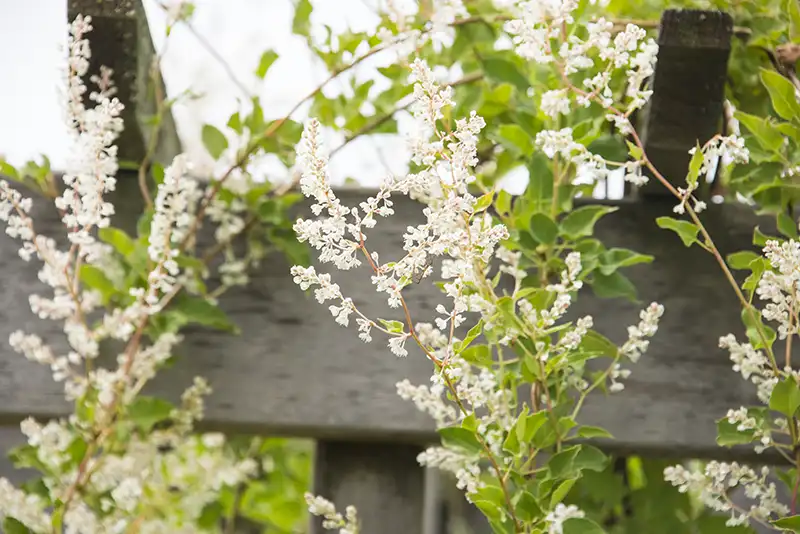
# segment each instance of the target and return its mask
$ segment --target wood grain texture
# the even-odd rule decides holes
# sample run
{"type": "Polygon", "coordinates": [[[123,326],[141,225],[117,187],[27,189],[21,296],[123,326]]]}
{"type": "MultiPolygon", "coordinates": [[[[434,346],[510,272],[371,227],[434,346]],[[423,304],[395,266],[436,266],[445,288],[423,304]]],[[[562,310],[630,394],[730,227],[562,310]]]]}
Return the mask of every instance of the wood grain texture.
{"type": "MultiPolygon", "coordinates": [[[[317,443],[314,472],[314,492],[334,502],[338,511],[344,515],[346,506],[354,505],[358,511],[362,533],[403,534],[422,532],[424,509],[423,502],[425,494],[424,470],[415,460],[421,449],[417,446],[390,442],[366,443],[321,440],[317,443]]],[[[321,520],[312,517],[310,534],[322,534],[327,531],[321,528],[321,520]]]]}
{"type": "MultiPolygon", "coordinates": [[[[414,383],[426,383],[433,369],[420,352],[412,348],[408,358],[394,358],[379,335],[371,344],[361,343],[354,328],[337,326],[327,309],[293,284],[283,257],[266,260],[249,287],[231,291],[220,303],[244,332],[239,336],[198,329],[189,331],[176,365],[158,376],[151,391],[175,400],[196,374],[207,377],[215,390],[209,400],[205,425],[217,429],[356,440],[399,440],[422,444],[437,438],[430,420],[396,395],[395,383],[407,377],[414,383]]],[[[597,329],[615,341],[624,342],[627,325],[638,322],[638,311],[654,299],[667,308],[659,331],[622,392],[609,397],[598,396],[585,406],[583,421],[608,428],[618,438],[610,445],[626,451],[717,455],[714,421],[731,407],[754,402],[753,389],[731,371],[727,354],[717,348],[718,338],[728,333],[742,334],[737,302],[712,257],[698,248],[686,249],[673,233],[658,229],[653,219],[671,212],[671,200],[624,204],[597,226],[597,236],[608,246],[622,246],[656,256],[655,263],[626,270],[640,292],[640,303],[598,299],[587,289],[581,293],[572,315],[593,314],[597,329]]],[[[28,295],[43,289],[36,276],[36,270],[16,257],[17,243],[2,234],[0,248],[0,421],[15,422],[28,415],[53,416],[69,413],[58,386],[51,382],[49,370],[28,361],[8,349],[7,338],[15,329],[36,332],[63,349],[63,337],[57,324],[34,318],[27,305],[28,295]]],[[[753,226],[765,223],[744,206],[720,205],[702,215],[723,253],[749,248],[753,226]]],[[[386,260],[399,254],[406,226],[421,220],[420,204],[398,198],[395,216],[381,221],[367,243],[386,260]]],[[[334,275],[334,279],[367,315],[389,319],[401,319],[372,288],[366,266],[334,275]]],[[[445,302],[438,290],[425,282],[408,289],[407,299],[415,321],[432,320],[436,303],[445,302]]],[[[50,235],[61,233],[56,215],[40,202],[33,207],[40,232],[50,235]]],[[[129,222],[136,209],[121,179],[117,212],[129,222]]],[[[341,192],[344,203],[353,204],[368,194],[362,191],[341,192]]]]}
{"type": "MultiPolygon", "coordinates": [[[[655,166],[671,183],[679,185],[684,182],[690,158],[688,151],[698,143],[702,144],[719,132],[723,109],[724,91],[733,25],[731,16],[720,11],[679,10],[671,9],[663,12],[658,39],[658,58],[652,84],[653,94],[644,114],[640,132],[648,156],[655,166]]],[[[652,180],[639,191],[645,196],[663,196],[671,194],[658,182],[652,180]]]]}

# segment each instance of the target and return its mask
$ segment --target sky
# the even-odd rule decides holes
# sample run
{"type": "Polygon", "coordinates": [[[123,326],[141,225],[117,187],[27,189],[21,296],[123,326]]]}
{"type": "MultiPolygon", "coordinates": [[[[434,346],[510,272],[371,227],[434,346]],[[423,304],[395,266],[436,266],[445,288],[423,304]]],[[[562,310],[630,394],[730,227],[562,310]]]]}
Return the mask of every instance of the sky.
{"type": "MultiPolygon", "coordinates": [[[[65,0],[0,0],[0,62],[3,66],[3,83],[0,89],[0,153],[13,164],[17,165],[46,153],[56,170],[63,165],[71,149],[64,125],[60,94],[63,42],[67,23],[65,0]]],[[[291,34],[292,0],[197,0],[192,23],[194,29],[224,60],[248,93],[260,95],[268,118],[282,117],[297,101],[321,83],[327,75],[300,38],[291,34]],[[280,56],[263,81],[252,73],[265,49],[276,50],[280,56]]],[[[198,175],[213,172],[213,162],[202,146],[200,132],[203,124],[209,123],[222,128],[245,95],[220,64],[186,28],[178,26],[166,38],[164,13],[155,0],[143,0],[156,50],[163,52],[162,71],[170,97],[190,89],[202,98],[178,103],[173,110],[183,147],[194,163],[198,175]]],[[[401,135],[374,135],[358,139],[336,154],[330,165],[331,181],[337,185],[349,178],[363,186],[376,186],[390,173],[403,173],[408,155],[401,135]]],[[[372,7],[377,0],[313,0],[312,24],[327,24],[337,31],[349,28],[357,31],[372,28],[378,23],[372,7]]],[[[259,164],[259,169],[272,180],[285,179],[286,169],[275,160],[267,158],[259,164]]],[[[376,57],[374,62],[355,69],[352,74],[360,80],[374,76],[375,68],[389,58],[376,57]]],[[[514,192],[522,191],[527,180],[524,172],[506,180],[506,188],[514,192]]],[[[330,96],[341,90],[342,82],[338,80],[326,86],[325,93],[330,96]]],[[[328,139],[332,148],[342,140],[334,135],[328,139]]],[[[308,110],[301,108],[296,118],[303,119],[308,110]]],[[[401,132],[409,119],[400,117],[401,132]]]]}

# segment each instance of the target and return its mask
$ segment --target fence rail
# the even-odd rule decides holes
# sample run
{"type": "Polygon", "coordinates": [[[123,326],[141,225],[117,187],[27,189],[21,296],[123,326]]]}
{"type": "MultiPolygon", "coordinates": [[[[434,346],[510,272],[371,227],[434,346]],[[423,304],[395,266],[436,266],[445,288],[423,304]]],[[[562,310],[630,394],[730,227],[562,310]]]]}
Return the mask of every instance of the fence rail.
{"type": "MultiPolygon", "coordinates": [[[[340,506],[354,502],[363,516],[365,532],[401,533],[421,531],[426,482],[415,458],[422,447],[437,440],[431,420],[397,396],[395,383],[407,377],[414,383],[427,383],[433,369],[420,353],[397,359],[378,341],[364,345],[353,330],[335,325],[328,312],[293,284],[283,257],[272,257],[253,275],[250,287],[229,292],[220,304],[242,331],[241,337],[199,329],[188,332],[176,365],[155,379],[151,392],[175,400],[196,374],[207,377],[215,390],[208,402],[205,426],[226,431],[279,434],[317,439],[315,490],[332,498],[340,506]]],[[[623,393],[594,396],[583,411],[582,422],[608,428],[617,439],[599,444],[616,452],[686,457],[753,456],[748,448],[725,453],[715,444],[715,421],[731,407],[755,402],[751,385],[734,379],[727,355],[717,347],[719,336],[742,330],[737,301],[711,256],[696,248],[686,249],[673,234],[656,228],[655,217],[671,214],[673,200],[645,193],[640,200],[621,202],[618,211],[599,222],[596,235],[607,247],[620,246],[655,256],[654,263],[627,270],[639,293],[640,303],[603,299],[584,291],[571,312],[573,316],[593,314],[596,329],[616,341],[624,341],[627,325],[638,322],[638,311],[653,299],[665,305],[666,313],[647,353],[635,367],[623,393]]],[[[709,137],[718,130],[732,22],[724,13],[667,11],[659,40],[661,47],[650,111],[645,116],[648,148],[665,163],[668,177],[677,183],[684,177],[688,148],[709,137]]],[[[94,16],[96,60],[116,68],[121,97],[129,108],[126,135],[120,140],[122,157],[141,160],[147,139],[142,121],[155,110],[147,85],[154,52],[139,0],[69,0],[70,17],[80,12],[94,16]]],[[[47,418],[71,413],[49,371],[13,353],[4,342],[0,346],[0,423],[10,425],[28,416],[47,418]]],[[[34,270],[17,258],[15,242],[3,235],[0,243],[0,341],[19,328],[36,333],[64,348],[63,335],[55,324],[37,320],[27,307],[27,296],[42,289],[34,270]]],[[[743,205],[712,205],[703,218],[723,254],[750,248],[753,226],[771,226],[743,205]]],[[[369,241],[383,256],[399,253],[405,228],[422,220],[418,203],[400,199],[395,203],[396,216],[380,223],[369,241]]],[[[367,315],[392,318],[383,297],[370,288],[368,272],[363,268],[334,275],[342,288],[367,315]]],[[[132,228],[138,209],[135,176],[122,172],[117,193],[117,224],[132,228]]],[[[441,296],[437,290],[422,283],[407,290],[407,301],[416,321],[431,320],[441,296]]],[[[51,208],[39,202],[32,213],[42,234],[60,235],[60,221],[51,208]]],[[[180,150],[177,136],[171,125],[157,158],[163,160],[180,150]]],[[[364,192],[349,190],[339,194],[346,205],[360,201],[364,192]]],[[[0,436],[3,446],[18,439],[17,430],[4,429],[0,436]]]]}

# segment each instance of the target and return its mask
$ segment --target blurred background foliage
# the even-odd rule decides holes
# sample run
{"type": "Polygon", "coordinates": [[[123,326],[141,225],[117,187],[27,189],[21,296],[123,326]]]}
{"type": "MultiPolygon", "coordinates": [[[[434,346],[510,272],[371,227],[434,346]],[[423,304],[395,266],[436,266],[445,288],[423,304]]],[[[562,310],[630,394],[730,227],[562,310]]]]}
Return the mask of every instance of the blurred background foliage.
{"type": "MultiPolygon", "coordinates": [[[[543,199],[531,190],[545,182],[553,183],[544,217],[554,220],[571,210],[574,196],[592,196],[595,184],[574,184],[575,169],[552,169],[552,162],[534,151],[533,139],[539,130],[572,126],[577,138],[605,157],[624,162],[628,152],[624,139],[614,132],[597,111],[580,109],[556,123],[537,109],[535,96],[560,85],[553,70],[527,63],[507,47],[496,46],[508,13],[496,8],[492,0],[463,0],[470,16],[454,24],[451,47],[428,42],[414,53],[433,66],[449,66],[455,91],[453,117],[463,117],[475,109],[489,123],[480,145],[479,189],[490,190],[514,169],[527,168],[532,178],[524,196],[497,201],[508,203],[505,220],[512,228],[515,241],[537,271],[536,285],[560,268],[558,254],[543,258],[534,253],[542,238],[527,234],[531,205],[543,199]]],[[[643,26],[655,36],[662,11],[668,8],[720,9],[732,14],[737,30],[733,40],[726,94],[736,108],[772,124],[775,114],[760,77],[761,68],[775,69],[772,61],[779,46],[800,41],[800,11],[795,0],[610,0],[605,4],[582,0],[576,18],[587,20],[603,16],[622,25],[629,21],[643,26]]],[[[620,457],[601,473],[586,472],[566,498],[614,534],[742,534],[753,531],[746,527],[725,528],[725,518],[711,515],[692,495],[682,494],[663,480],[662,471],[671,462],[654,458],[620,457]]],[[[229,493],[208,510],[209,524],[250,525],[256,531],[273,534],[306,532],[307,517],[302,495],[310,486],[313,445],[307,441],[279,438],[240,438],[231,444],[239,455],[254,457],[262,467],[259,477],[229,493]]],[[[349,88],[334,97],[321,90],[311,97],[310,113],[326,127],[342,133],[346,143],[365,134],[398,133],[398,120],[409,99],[408,69],[402,60],[378,69],[383,82],[346,77],[349,88]]],[[[775,174],[786,161],[792,161],[798,139],[777,151],[765,150],[758,139],[744,131],[755,164],[775,161],[768,175],[753,165],[740,167],[730,176],[722,176],[730,197],[738,193],[768,212],[781,213],[796,201],[797,187],[791,180],[775,184],[775,174]]],[[[334,77],[377,52],[382,45],[373,33],[352,32],[335,35],[328,29],[312,28],[313,4],[308,0],[297,0],[293,28],[334,77]]],[[[289,167],[294,161],[293,149],[302,131],[301,123],[288,119],[277,134],[267,138],[256,134],[269,127],[257,97],[248,106],[230,117],[227,134],[251,135],[247,149],[255,147],[255,155],[275,154],[289,167]]],[[[615,268],[610,268],[611,275],[590,277],[589,284],[604,296],[635,298],[635,289],[615,268]]],[[[589,268],[602,265],[609,253],[596,239],[582,251],[589,268]]],[[[420,11],[410,26],[424,32],[429,23],[430,0],[420,0],[420,11]]],[[[263,79],[278,54],[266,49],[254,71],[263,79]]],[[[384,15],[380,25],[393,35],[405,29],[384,15]]],[[[280,210],[264,209],[266,218],[280,210]]],[[[294,240],[286,234],[286,248],[294,240]]],[[[618,79],[618,92],[625,91],[618,79]]]]}

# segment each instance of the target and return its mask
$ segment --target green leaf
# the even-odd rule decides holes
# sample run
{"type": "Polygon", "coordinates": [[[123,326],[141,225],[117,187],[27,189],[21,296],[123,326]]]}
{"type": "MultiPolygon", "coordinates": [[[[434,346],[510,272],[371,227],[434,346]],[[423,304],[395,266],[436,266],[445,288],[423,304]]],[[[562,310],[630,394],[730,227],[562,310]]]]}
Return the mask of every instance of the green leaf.
{"type": "Polygon", "coordinates": [[[16,168],[10,164],[4,159],[0,156],[0,175],[3,175],[13,180],[18,181],[20,180],[19,174],[16,168]]]}
{"type": "Polygon", "coordinates": [[[797,221],[786,213],[782,211],[777,217],[777,228],[781,234],[791,239],[798,239],[798,228],[797,221]]]}
{"type": "Polygon", "coordinates": [[[402,333],[404,330],[404,323],[400,321],[394,320],[389,321],[379,318],[378,320],[382,325],[385,329],[392,333],[402,333]]]}
{"type": "Polygon", "coordinates": [[[483,449],[474,432],[458,426],[452,426],[439,429],[438,432],[445,446],[461,449],[469,453],[479,454],[483,449]]]}
{"type": "Polygon", "coordinates": [[[599,438],[613,438],[612,434],[606,430],[600,427],[584,425],[579,428],[577,434],[578,437],[586,438],[590,439],[599,438]]]}
{"type": "Polygon", "coordinates": [[[793,377],[790,376],[780,381],[774,388],[770,397],[769,407],[773,410],[780,412],[789,418],[792,418],[800,406],[800,388],[793,377]]]}
{"type": "Polygon", "coordinates": [[[583,237],[592,235],[595,223],[602,217],[607,214],[617,211],[618,208],[609,206],[594,205],[578,208],[570,213],[561,221],[560,226],[561,233],[571,238],[583,237]]]}
{"type": "Polygon", "coordinates": [[[746,333],[752,345],[756,349],[765,348],[764,341],[771,347],[777,337],[774,329],[764,324],[759,312],[751,308],[746,308],[741,310],[741,319],[746,327],[746,333]],[[761,332],[766,339],[762,340],[761,332]]]}
{"type": "Polygon", "coordinates": [[[149,432],[157,424],[170,418],[173,409],[173,405],[165,400],[153,397],[139,396],[127,408],[129,418],[135,424],[144,432],[149,432]]]}
{"type": "Polygon", "coordinates": [[[536,152],[532,157],[528,166],[529,176],[529,181],[523,198],[530,203],[532,212],[550,212],[553,196],[553,178],[552,171],[549,166],[549,162],[545,155],[540,152],[536,152]]]}
{"type": "Polygon", "coordinates": [[[547,461],[547,465],[549,473],[549,478],[556,479],[562,479],[568,477],[574,473],[573,464],[581,446],[573,446],[555,454],[547,461]]]}
{"type": "Polygon", "coordinates": [[[200,515],[197,520],[197,525],[206,530],[212,530],[219,525],[223,518],[225,511],[222,504],[218,501],[214,501],[205,505],[202,510],[200,515]]]}
{"type": "Polygon", "coordinates": [[[608,457],[598,449],[590,445],[576,445],[560,452],[551,457],[547,464],[549,472],[549,478],[558,479],[569,478],[585,469],[598,472],[604,470],[608,462],[608,457]]]}
{"type": "Polygon", "coordinates": [[[534,146],[528,133],[520,126],[516,124],[503,124],[497,130],[496,138],[505,147],[526,157],[532,154],[534,146]]]}
{"type": "Polygon", "coordinates": [[[584,518],[570,518],[563,522],[563,534],[606,534],[604,530],[595,522],[584,518]]]}
{"type": "Polygon", "coordinates": [[[505,495],[502,489],[498,486],[488,483],[486,485],[478,489],[478,491],[471,496],[473,502],[490,520],[494,519],[498,519],[504,516],[504,510],[506,505],[505,500],[505,495]]]}
{"type": "Polygon", "coordinates": [[[181,294],[168,309],[178,315],[179,319],[185,324],[189,324],[194,323],[220,330],[236,333],[239,329],[230,320],[223,310],[202,297],[181,294]]]}
{"type": "Polygon", "coordinates": [[[785,0],[785,6],[783,11],[789,15],[789,40],[795,43],[800,42],[800,3],[796,0],[785,0]]]}
{"type": "Polygon", "coordinates": [[[531,441],[534,436],[547,420],[547,415],[543,410],[535,413],[526,415],[524,429],[524,433],[520,436],[522,443],[527,443],[531,441]]]}
{"type": "Polygon", "coordinates": [[[607,465],[609,460],[605,454],[596,447],[589,445],[579,445],[580,449],[573,463],[573,468],[579,471],[588,470],[598,472],[603,471],[607,465]]]}
{"type": "Polygon", "coordinates": [[[640,254],[628,249],[613,248],[603,252],[600,257],[600,265],[599,270],[604,275],[609,275],[616,271],[617,269],[643,263],[651,263],[655,257],[648,255],[640,254]]]}
{"type": "Polygon", "coordinates": [[[622,142],[620,136],[614,135],[603,135],[589,144],[588,149],[592,154],[595,154],[609,161],[622,162],[626,160],[628,155],[625,143],[622,142]]]}
{"type": "Polygon", "coordinates": [[[309,36],[310,24],[310,16],[313,8],[309,0],[299,0],[296,5],[295,13],[292,24],[292,30],[294,34],[305,36],[309,36]]]}
{"type": "Polygon", "coordinates": [[[717,421],[717,444],[723,447],[729,447],[753,442],[754,431],[752,430],[741,431],[737,429],[737,424],[733,424],[728,421],[727,417],[723,417],[717,421]]]}
{"type": "Polygon", "coordinates": [[[206,149],[215,160],[219,158],[228,146],[228,142],[224,134],[218,129],[212,125],[207,124],[202,127],[202,140],[206,149]]]}
{"type": "Polygon", "coordinates": [[[785,136],[789,137],[795,141],[795,143],[800,144],[800,128],[790,123],[786,122],[782,122],[776,125],[776,127],[781,134],[785,136]]]}
{"type": "Polygon", "coordinates": [[[531,234],[538,243],[546,245],[550,245],[554,243],[559,233],[559,229],[555,222],[548,216],[543,213],[534,213],[530,220],[529,230],[531,234]]]}
{"type": "Polygon", "coordinates": [[[595,272],[592,279],[591,286],[594,293],[601,298],[610,298],[623,297],[635,302],[637,299],[636,289],[633,283],[625,276],[619,272],[614,272],[609,275],[605,275],[600,272],[595,272]]]}
{"type": "Polygon", "coordinates": [[[800,533],[800,514],[792,516],[781,518],[772,522],[773,525],[782,529],[797,533],[800,533]]]}
{"type": "Polygon", "coordinates": [[[689,169],[686,178],[687,184],[693,188],[696,186],[701,168],[704,161],[704,156],[699,143],[697,143],[693,154],[689,164],[689,169]]]}
{"type": "Polygon", "coordinates": [[[564,481],[560,483],[558,487],[553,491],[550,501],[550,506],[553,507],[557,504],[563,501],[563,500],[578,480],[577,478],[572,478],[564,481]]]}
{"type": "Polygon", "coordinates": [[[736,111],[735,116],[753,135],[763,148],[772,152],[778,151],[782,146],[784,142],[784,137],[776,126],[767,119],[739,111],[736,111]]]}
{"type": "Polygon", "coordinates": [[[495,58],[486,59],[482,62],[487,78],[500,82],[506,82],[510,83],[516,87],[521,91],[526,91],[530,85],[527,78],[519,71],[514,63],[505,59],[495,58]]]}
{"type": "Polygon", "coordinates": [[[477,366],[487,368],[491,366],[494,361],[489,346],[485,345],[478,345],[476,346],[472,346],[464,350],[460,354],[461,358],[462,358],[469,363],[477,366]]]}
{"type": "Polygon", "coordinates": [[[778,115],[787,120],[796,120],[800,119],[800,104],[796,98],[795,89],[792,83],[781,75],[776,72],[761,68],[761,80],[769,92],[773,107],[778,115]]]}
{"type": "Polygon", "coordinates": [[[633,160],[637,161],[641,160],[643,156],[643,152],[641,148],[635,144],[630,142],[631,141],[625,140],[628,147],[628,153],[633,160]]]}
{"type": "Polygon", "coordinates": [[[33,531],[28,528],[22,523],[12,517],[6,517],[2,525],[3,526],[2,531],[6,534],[33,534],[33,531]]]}
{"type": "Polygon", "coordinates": [[[115,292],[114,284],[107,278],[103,270],[93,265],[83,264],[80,268],[80,280],[85,286],[100,293],[104,304],[108,303],[111,297],[115,292]]]}
{"type": "Polygon", "coordinates": [[[476,203],[473,207],[473,213],[479,213],[485,211],[492,203],[494,196],[494,192],[490,192],[483,195],[477,199],[476,203]]]}
{"type": "Polygon", "coordinates": [[[584,336],[579,347],[583,350],[589,352],[596,352],[608,357],[615,358],[618,354],[619,351],[618,346],[606,337],[599,333],[593,330],[589,330],[584,336]]]}
{"type": "Polygon", "coordinates": [[[511,208],[511,196],[506,190],[501,190],[497,195],[497,199],[495,203],[495,208],[499,214],[506,214],[510,212],[511,208]]]}
{"type": "Polygon", "coordinates": [[[255,72],[256,76],[261,79],[264,79],[269,69],[279,56],[275,51],[271,50],[266,50],[262,55],[260,59],[259,64],[255,72]]]}
{"type": "MultiPolygon", "coordinates": [[[[454,349],[457,354],[467,348],[477,337],[481,335],[483,328],[483,321],[482,319],[469,330],[466,337],[455,345],[454,349]]],[[[402,326],[400,331],[402,332],[402,326]]]]}
{"type": "Polygon", "coordinates": [[[520,520],[528,522],[540,519],[543,515],[543,513],[537,502],[535,497],[530,493],[526,491],[522,491],[516,499],[515,514],[520,520]]]}
{"type": "Polygon", "coordinates": [[[472,432],[476,432],[478,426],[477,419],[474,412],[473,412],[463,419],[461,423],[461,427],[472,432]]]}
{"type": "Polygon", "coordinates": [[[773,237],[765,234],[761,231],[759,226],[755,226],[753,234],[753,245],[760,247],[764,247],[768,240],[774,239],[773,237]]]}
{"type": "Polygon", "coordinates": [[[151,167],[151,174],[156,185],[159,186],[163,184],[165,172],[164,166],[158,162],[154,162],[151,167]]]}
{"type": "Polygon", "coordinates": [[[111,227],[101,228],[98,231],[98,236],[100,240],[112,246],[120,254],[125,257],[129,256],[135,249],[135,244],[132,238],[125,232],[119,229],[111,227]]]}
{"type": "Polygon", "coordinates": [[[726,260],[730,268],[737,270],[750,270],[750,265],[752,261],[758,259],[760,256],[754,252],[750,251],[741,251],[739,252],[733,253],[727,256],[726,260]]]}
{"type": "Polygon", "coordinates": [[[695,243],[699,243],[697,236],[699,229],[694,223],[680,220],[670,217],[663,216],[657,218],[656,222],[659,227],[663,229],[669,229],[676,233],[680,237],[684,244],[684,245],[688,247],[695,243]]]}

